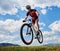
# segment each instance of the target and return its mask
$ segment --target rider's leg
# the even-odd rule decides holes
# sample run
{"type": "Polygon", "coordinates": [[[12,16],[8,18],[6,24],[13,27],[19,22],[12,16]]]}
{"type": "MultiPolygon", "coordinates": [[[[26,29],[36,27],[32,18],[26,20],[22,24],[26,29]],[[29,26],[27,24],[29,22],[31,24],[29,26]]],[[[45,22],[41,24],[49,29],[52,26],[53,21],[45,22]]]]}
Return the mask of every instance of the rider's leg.
{"type": "Polygon", "coordinates": [[[34,24],[36,23],[32,21],[32,26],[36,25],[34,24]]]}
{"type": "Polygon", "coordinates": [[[32,18],[32,26],[36,25],[35,24],[35,18],[32,18]]]}
{"type": "Polygon", "coordinates": [[[35,20],[36,19],[32,19],[32,27],[34,28],[32,28],[34,31],[35,20]]]}
{"type": "Polygon", "coordinates": [[[36,23],[38,29],[38,33],[40,29],[39,30],[38,18],[39,17],[34,17],[36,18],[32,19],[32,25],[33,27],[36,23]]]}
{"type": "Polygon", "coordinates": [[[38,33],[40,29],[39,28],[38,19],[36,19],[35,21],[35,25],[36,24],[38,28],[38,33]]]}

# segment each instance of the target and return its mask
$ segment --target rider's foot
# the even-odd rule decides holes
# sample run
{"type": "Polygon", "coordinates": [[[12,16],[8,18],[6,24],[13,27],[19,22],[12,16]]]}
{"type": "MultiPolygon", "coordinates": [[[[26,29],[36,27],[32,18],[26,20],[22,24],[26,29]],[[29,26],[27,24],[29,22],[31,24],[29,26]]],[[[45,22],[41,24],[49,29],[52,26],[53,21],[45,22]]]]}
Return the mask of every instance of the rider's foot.
{"type": "Polygon", "coordinates": [[[37,35],[39,35],[39,31],[37,31],[37,35]]]}
{"type": "Polygon", "coordinates": [[[38,30],[35,38],[35,39],[39,38],[37,36],[39,35],[39,31],[38,30]]]}
{"type": "Polygon", "coordinates": [[[32,33],[26,33],[26,35],[30,34],[29,35],[32,33]]]}
{"type": "Polygon", "coordinates": [[[39,38],[37,37],[36,35],[35,39],[39,38]]]}

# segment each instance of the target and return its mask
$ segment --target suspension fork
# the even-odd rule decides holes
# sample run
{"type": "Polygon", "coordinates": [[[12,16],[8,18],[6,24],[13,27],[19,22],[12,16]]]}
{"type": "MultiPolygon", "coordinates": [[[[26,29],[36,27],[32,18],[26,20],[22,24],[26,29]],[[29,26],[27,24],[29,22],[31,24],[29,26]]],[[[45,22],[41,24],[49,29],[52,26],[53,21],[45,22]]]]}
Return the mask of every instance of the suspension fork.
{"type": "MultiPolygon", "coordinates": [[[[31,33],[31,30],[30,31],[28,26],[27,29],[26,35],[31,33]],[[29,31],[29,32],[28,33],[28,31],[29,31]]],[[[29,24],[30,28],[31,28],[31,24],[29,24]]]]}

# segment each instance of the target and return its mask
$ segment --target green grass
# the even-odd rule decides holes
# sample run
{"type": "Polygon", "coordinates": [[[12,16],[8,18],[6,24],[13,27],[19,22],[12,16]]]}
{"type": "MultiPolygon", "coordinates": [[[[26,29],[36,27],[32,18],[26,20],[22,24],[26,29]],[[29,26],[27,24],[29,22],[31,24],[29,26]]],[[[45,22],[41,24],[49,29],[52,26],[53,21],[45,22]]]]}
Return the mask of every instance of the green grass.
{"type": "Polygon", "coordinates": [[[0,51],[60,51],[60,46],[22,46],[24,47],[20,46],[14,46],[16,47],[12,46],[10,47],[0,47],[0,51]]]}

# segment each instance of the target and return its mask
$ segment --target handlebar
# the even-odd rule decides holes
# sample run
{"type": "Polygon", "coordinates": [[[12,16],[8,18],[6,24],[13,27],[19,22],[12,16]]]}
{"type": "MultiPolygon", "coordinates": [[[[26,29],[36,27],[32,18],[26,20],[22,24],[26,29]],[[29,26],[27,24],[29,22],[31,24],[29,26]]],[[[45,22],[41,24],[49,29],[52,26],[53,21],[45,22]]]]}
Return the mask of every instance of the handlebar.
{"type": "Polygon", "coordinates": [[[30,21],[32,20],[30,19],[26,20],[23,20],[23,22],[30,21]]]}

